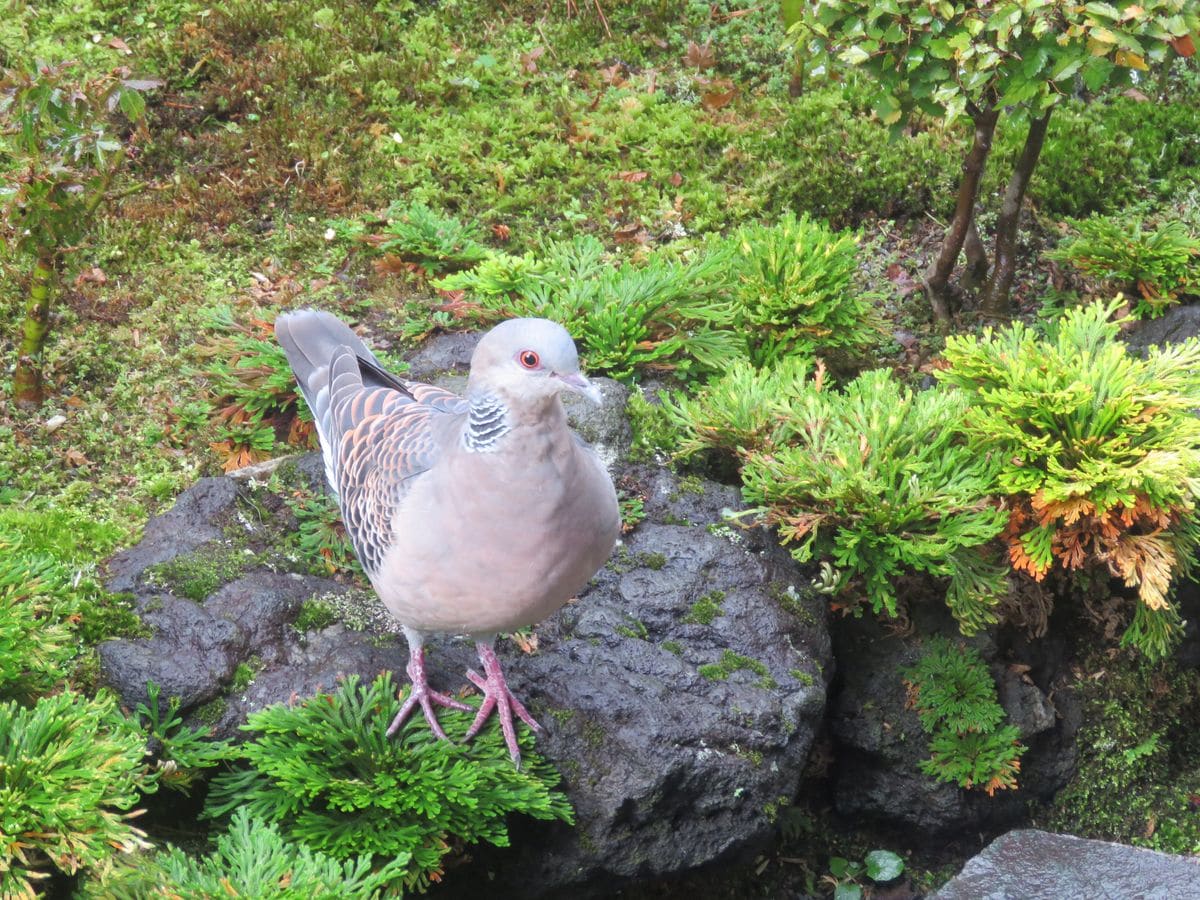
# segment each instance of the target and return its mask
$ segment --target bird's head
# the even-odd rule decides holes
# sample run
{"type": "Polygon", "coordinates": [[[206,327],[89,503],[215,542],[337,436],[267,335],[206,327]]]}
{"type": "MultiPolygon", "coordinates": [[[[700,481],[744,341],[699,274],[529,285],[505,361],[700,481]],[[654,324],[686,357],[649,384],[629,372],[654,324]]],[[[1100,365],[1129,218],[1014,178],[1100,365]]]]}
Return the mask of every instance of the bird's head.
{"type": "Polygon", "coordinates": [[[577,393],[597,403],[603,401],[600,392],[580,371],[577,351],[574,342],[564,327],[550,320],[534,318],[518,318],[499,323],[481,339],[472,356],[469,389],[501,393],[517,399],[535,401],[555,396],[564,391],[577,393]]]}

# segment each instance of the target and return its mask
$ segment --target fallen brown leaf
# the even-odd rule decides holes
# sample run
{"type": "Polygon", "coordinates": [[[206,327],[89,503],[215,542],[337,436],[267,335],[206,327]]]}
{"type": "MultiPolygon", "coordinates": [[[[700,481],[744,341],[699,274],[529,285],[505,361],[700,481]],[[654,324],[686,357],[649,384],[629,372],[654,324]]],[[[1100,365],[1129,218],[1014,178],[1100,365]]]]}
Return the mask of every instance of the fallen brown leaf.
{"type": "Polygon", "coordinates": [[[624,171],[616,173],[616,179],[631,183],[635,183],[643,181],[648,177],[648,172],[644,171],[624,171]]]}
{"type": "Polygon", "coordinates": [[[727,91],[714,90],[703,93],[701,97],[701,103],[705,110],[714,111],[728,105],[733,100],[737,93],[736,86],[727,91]]]}
{"type": "Polygon", "coordinates": [[[684,63],[699,70],[713,68],[716,64],[716,59],[711,47],[711,41],[707,42],[703,45],[699,45],[694,41],[690,41],[683,58],[684,63]]]}
{"type": "Polygon", "coordinates": [[[541,58],[545,52],[545,48],[540,46],[534,48],[526,53],[521,54],[519,58],[523,71],[529,74],[533,74],[538,71],[537,60],[541,58]]]}

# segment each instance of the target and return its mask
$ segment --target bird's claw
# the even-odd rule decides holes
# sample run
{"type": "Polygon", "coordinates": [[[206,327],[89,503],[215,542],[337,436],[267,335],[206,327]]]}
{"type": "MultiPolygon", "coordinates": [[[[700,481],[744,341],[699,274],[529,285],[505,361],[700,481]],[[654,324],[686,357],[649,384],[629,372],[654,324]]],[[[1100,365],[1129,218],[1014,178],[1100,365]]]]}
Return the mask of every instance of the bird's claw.
{"type": "Polygon", "coordinates": [[[440,692],[434,691],[429,687],[424,670],[424,655],[422,650],[412,653],[406,670],[412,682],[409,694],[385,734],[389,739],[393,736],[415,708],[419,705],[433,733],[440,739],[449,740],[437,719],[433,707],[435,705],[471,712],[472,707],[440,692]]]}
{"type": "Polygon", "coordinates": [[[508,688],[498,661],[491,646],[486,644],[478,644],[478,650],[485,674],[481,675],[469,669],[466,677],[483,692],[484,698],[472,724],[464,736],[464,740],[470,740],[478,733],[494,709],[498,714],[505,743],[516,766],[520,767],[521,757],[513,720],[513,714],[539,734],[543,729],[508,688]]]}

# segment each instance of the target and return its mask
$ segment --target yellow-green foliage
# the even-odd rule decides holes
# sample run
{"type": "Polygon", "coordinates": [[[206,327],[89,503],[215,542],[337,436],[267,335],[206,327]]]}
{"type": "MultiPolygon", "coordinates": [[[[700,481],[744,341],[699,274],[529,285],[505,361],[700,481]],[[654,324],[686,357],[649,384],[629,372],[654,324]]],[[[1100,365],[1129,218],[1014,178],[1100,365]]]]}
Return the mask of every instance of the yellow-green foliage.
{"type": "Polygon", "coordinates": [[[0,897],[32,897],[34,884],[46,876],[49,866],[69,875],[83,868],[104,868],[114,854],[147,847],[144,833],[130,824],[131,810],[142,790],[154,783],[144,777],[144,739],[141,733],[118,713],[116,702],[110,695],[89,700],[69,691],[40,699],[33,708],[22,708],[14,702],[0,702],[0,897]]]}
{"type": "Polygon", "coordinates": [[[858,350],[874,336],[873,310],[864,291],[856,290],[853,282],[858,265],[858,235],[838,231],[803,214],[798,220],[791,212],[772,225],[743,227],[732,241],[735,307],[734,326],[744,333],[749,357],[756,366],[770,365],[790,354],[813,356],[820,352],[858,350]]]}
{"type": "Polygon", "coordinates": [[[277,825],[252,818],[245,809],[234,812],[229,829],[217,836],[214,851],[202,857],[193,857],[174,846],[136,863],[114,866],[113,871],[84,885],[81,896],[106,900],[143,900],[148,897],[179,898],[253,897],[304,900],[323,898],[343,900],[370,900],[382,896],[395,896],[386,892],[388,884],[398,881],[404,873],[403,859],[392,859],[376,867],[370,855],[341,860],[284,839],[277,825]]]}
{"type": "Polygon", "coordinates": [[[942,382],[964,390],[969,400],[961,425],[975,454],[996,460],[989,489],[1007,497],[1010,513],[1006,536],[1012,566],[1040,580],[1056,563],[1067,571],[1100,564],[1138,590],[1140,600],[1125,639],[1153,657],[1165,654],[1178,630],[1178,618],[1167,597],[1173,576],[1188,569],[1200,536],[1193,512],[1200,492],[1200,421],[1193,413],[1200,405],[1200,343],[1195,341],[1150,351],[1144,360],[1133,356],[1118,338],[1119,324],[1110,320],[1115,302],[1070,310],[1041,334],[1020,322],[1000,331],[985,329],[982,336],[950,336],[944,353],[950,367],[938,373],[942,382]]]}
{"type": "Polygon", "coordinates": [[[55,588],[61,588],[60,567],[48,557],[22,553],[0,537],[0,697],[30,697],[48,689],[63,676],[76,651],[71,632],[65,621],[65,603],[55,596],[55,588]]]}
{"type": "Polygon", "coordinates": [[[789,357],[761,369],[746,361],[736,361],[722,374],[691,395],[679,393],[663,402],[663,411],[679,431],[678,452],[683,457],[707,448],[745,453],[772,448],[786,443],[794,435],[803,396],[820,389],[821,369],[815,381],[809,381],[810,364],[802,357],[789,357]]]}
{"type": "Polygon", "coordinates": [[[1158,316],[1183,295],[1200,293],[1200,239],[1192,236],[1182,222],[1169,222],[1152,229],[1144,229],[1140,221],[1131,222],[1123,217],[1096,216],[1078,223],[1079,234],[1048,255],[1052,259],[1068,262],[1084,274],[1107,282],[1137,298],[1135,313],[1146,318],[1158,316]]]}
{"type": "Polygon", "coordinates": [[[538,818],[573,820],[567,799],[553,788],[559,777],[537,754],[525,752],[521,769],[515,770],[497,727],[488,728],[469,745],[460,741],[474,715],[453,710],[440,710],[439,719],[453,741],[438,740],[419,716],[409,720],[392,739],[384,734],[400,706],[389,674],[368,685],[351,676],[332,695],[321,695],[295,706],[276,705],[251,715],[244,729],[253,735],[239,750],[248,767],[216,777],[209,794],[205,813],[216,818],[243,807],[253,817],[278,824],[285,837],[338,860],[351,860],[364,854],[399,862],[406,887],[422,886],[439,873],[451,839],[508,845],[507,814],[518,812],[538,818]]]}
{"type": "Polygon", "coordinates": [[[695,399],[674,402],[671,413],[685,434],[680,446],[690,451],[705,446],[739,449],[745,497],[780,534],[798,560],[828,559],[838,568],[837,589],[860,588],[875,611],[897,615],[896,577],[914,571],[948,579],[947,603],[966,631],[996,620],[992,608],[1004,591],[1003,570],[992,562],[984,546],[1002,531],[1006,516],[989,501],[992,461],[968,449],[956,435],[967,406],[963,393],[938,389],[919,393],[903,387],[885,370],[869,371],[836,392],[820,377],[806,382],[802,363],[790,360],[778,368],[756,372],[745,365],[713,383],[695,399]]]}
{"type": "Polygon", "coordinates": [[[474,269],[434,282],[442,290],[465,290],[467,300],[479,305],[487,320],[517,316],[540,316],[561,322],[578,342],[589,369],[625,378],[637,368],[678,370],[684,374],[694,368],[717,370],[740,354],[741,338],[719,325],[728,324],[729,307],[724,295],[728,286],[726,253],[702,254],[686,261],[671,260],[664,254],[654,254],[640,264],[625,262],[615,267],[607,261],[604,246],[591,236],[547,244],[540,254],[518,257],[494,253],[474,269]]]}

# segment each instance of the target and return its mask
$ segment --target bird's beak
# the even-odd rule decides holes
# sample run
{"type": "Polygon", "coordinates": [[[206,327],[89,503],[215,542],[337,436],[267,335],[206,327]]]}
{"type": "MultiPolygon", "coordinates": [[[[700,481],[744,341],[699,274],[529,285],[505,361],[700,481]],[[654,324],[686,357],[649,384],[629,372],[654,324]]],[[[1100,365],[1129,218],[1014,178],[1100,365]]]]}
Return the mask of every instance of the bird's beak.
{"type": "Polygon", "coordinates": [[[597,405],[602,404],[603,398],[599,389],[579,372],[564,374],[555,373],[553,377],[557,378],[566,388],[587,398],[597,405]]]}

